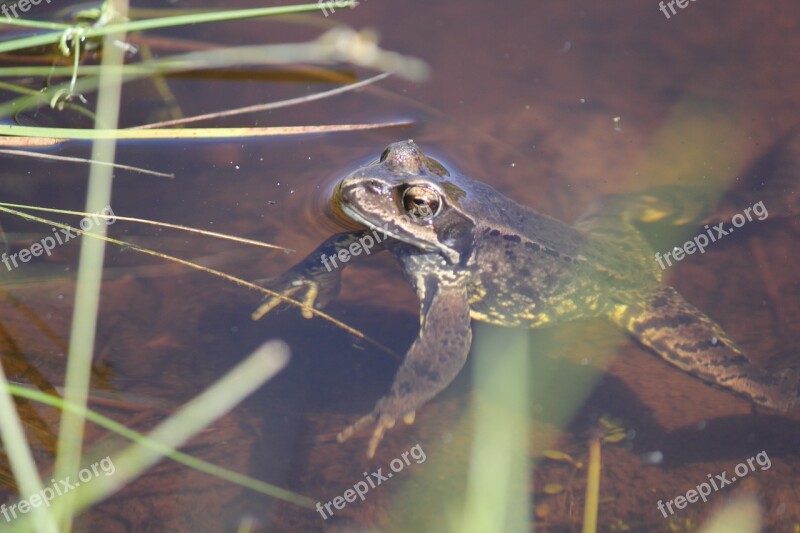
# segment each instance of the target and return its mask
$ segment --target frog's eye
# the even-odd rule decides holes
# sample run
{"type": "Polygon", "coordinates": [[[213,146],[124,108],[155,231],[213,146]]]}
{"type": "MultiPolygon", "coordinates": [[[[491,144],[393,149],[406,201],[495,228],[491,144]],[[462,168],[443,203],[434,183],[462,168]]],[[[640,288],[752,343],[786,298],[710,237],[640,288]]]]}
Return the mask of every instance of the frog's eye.
{"type": "Polygon", "coordinates": [[[417,219],[426,220],[432,218],[437,214],[441,206],[441,199],[439,193],[431,188],[419,185],[410,187],[403,192],[402,199],[402,205],[407,214],[417,221],[417,219]]]}
{"type": "Polygon", "coordinates": [[[388,146],[381,154],[379,161],[381,163],[385,161],[390,153],[390,149],[388,146]]]}

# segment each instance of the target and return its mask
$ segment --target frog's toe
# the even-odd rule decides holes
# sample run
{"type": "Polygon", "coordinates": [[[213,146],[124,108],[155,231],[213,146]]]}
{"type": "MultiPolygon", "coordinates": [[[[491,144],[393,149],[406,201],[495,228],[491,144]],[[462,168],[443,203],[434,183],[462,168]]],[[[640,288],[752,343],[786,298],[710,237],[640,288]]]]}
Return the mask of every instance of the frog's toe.
{"type": "Polygon", "coordinates": [[[278,296],[279,295],[289,298],[301,288],[301,284],[291,285],[284,288],[277,287],[273,288],[268,284],[264,284],[265,287],[277,294],[269,296],[265,300],[252,314],[253,320],[258,320],[280,304],[284,300],[278,296]]]}
{"type": "Polygon", "coordinates": [[[350,438],[356,433],[365,427],[373,423],[377,418],[376,412],[373,412],[362,417],[338,433],[337,437],[337,441],[341,443],[344,442],[350,438]]]}
{"type": "MultiPolygon", "coordinates": [[[[339,272],[328,274],[315,267],[302,264],[291,269],[278,277],[257,281],[256,283],[283,297],[287,298],[297,293],[297,298],[301,303],[302,314],[304,318],[312,318],[314,309],[323,307],[331,300],[337,296],[340,288],[340,279],[339,272]]],[[[272,294],[253,314],[253,318],[257,320],[285,300],[272,294]]]]}
{"type": "MultiPolygon", "coordinates": [[[[377,408],[371,413],[362,417],[358,420],[340,432],[337,436],[337,441],[342,443],[364,428],[374,423],[375,425],[367,447],[367,457],[373,458],[378,446],[382,440],[387,430],[391,429],[396,425],[397,417],[393,415],[379,412],[377,408]]],[[[415,415],[415,411],[411,411],[402,416],[403,421],[407,424],[413,423],[415,415]]]]}
{"type": "Polygon", "coordinates": [[[303,317],[307,319],[312,318],[313,314],[311,310],[313,309],[319,293],[319,289],[317,284],[313,282],[305,282],[307,289],[302,301],[303,305],[301,312],[303,317]]]}
{"type": "Polygon", "coordinates": [[[367,455],[369,458],[373,458],[378,446],[382,440],[386,430],[391,429],[395,426],[396,422],[395,418],[385,414],[380,416],[368,444],[367,451],[367,455]]]}
{"type": "MultiPolygon", "coordinates": [[[[283,278],[273,278],[275,279],[265,281],[259,284],[279,295],[288,298],[297,293],[302,295],[301,303],[303,304],[301,308],[303,317],[310,319],[313,315],[312,309],[316,306],[321,307],[324,302],[320,300],[320,286],[316,281],[300,278],[289,279],[283,278]]],[[[280,304],[284,299],[272,294],[254,312],[252,316],[255,321],[262,317],[280,304]]],[[[327,291],[323,291],[327,300],[327,291]]]]}

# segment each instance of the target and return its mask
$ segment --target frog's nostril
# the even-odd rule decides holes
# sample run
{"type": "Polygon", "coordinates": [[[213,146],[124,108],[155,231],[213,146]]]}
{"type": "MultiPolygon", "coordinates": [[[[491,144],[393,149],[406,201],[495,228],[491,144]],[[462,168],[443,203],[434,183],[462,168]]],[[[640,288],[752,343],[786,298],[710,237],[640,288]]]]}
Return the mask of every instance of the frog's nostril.
{"type": "Polygon", "coordinates": [[[367,180],[364,185],[367,190],[375,193],[382,194],[385,190],[384,185],[378,180],[367,180]]]}

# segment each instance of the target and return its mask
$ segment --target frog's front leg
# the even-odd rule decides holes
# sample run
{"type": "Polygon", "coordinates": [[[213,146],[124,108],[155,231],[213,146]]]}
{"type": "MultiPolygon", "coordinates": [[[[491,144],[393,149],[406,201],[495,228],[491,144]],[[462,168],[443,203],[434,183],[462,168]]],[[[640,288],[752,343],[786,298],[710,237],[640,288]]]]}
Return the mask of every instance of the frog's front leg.
{"type": "Polygon", "coordinates": [[[421,301],[420,332],[396,374],[389,394],[378,401],[373,411],[339,433],[336,440],[343,442],[361,429],[375,423],[374,429],[368,445],[367,456],[372,458],[386,430],[392,428],[399,417],[409,424],[413,422],[415,411],[449,385],[464,365],[471,345],[470,310],[464,280],[447,282],[439,280],[433,275],[429,275],[415,283],[421,301]]]}
{"type": "MultiPolygon", "coordinates": [[[[300,293],[302,303],[309,307],[323,307],[338,294],[340,286],[341,271],[353,261],[383,250],[385,236],[376,231],[363,230],[337,234],[329,238],[297,264],[284,273],[276,277],[257,281],[258,284],[287,297],[300,293]]],[[[282,302],[280,298],[271,295],[253,314],[253,319],[258,319],[282,302]]],[[[303,316],[311,319],[312,313],[303,308],[303,316]]]]}
{"type": "Polygon", "coordinates": [[[795,369],[787,369],[780,373],[771,373],[753,363],[725,333],[719,325],[687,302],[671,287],[664,286],[652,290],[637,301],[618,305],[611,314],[611,319],[627,330],[643,344],[653,350],[669,363],[705,381],[725,388],[748,398],[756,404],[785,411],[798,404],[800,397],[800,376],[795,369]]]}

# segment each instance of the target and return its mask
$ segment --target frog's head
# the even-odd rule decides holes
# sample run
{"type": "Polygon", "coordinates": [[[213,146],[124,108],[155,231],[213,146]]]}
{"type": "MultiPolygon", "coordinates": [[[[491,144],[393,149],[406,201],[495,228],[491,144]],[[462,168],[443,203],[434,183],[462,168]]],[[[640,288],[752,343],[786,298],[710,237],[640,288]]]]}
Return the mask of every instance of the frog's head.
{"type": "Polygon", "coordinates": [[[461,210],[460,201],[466,192],[452,182],[449,172],[437,161],[424,155],[415,143],[410,140],[389,145],[382,153],[379,159],[351,173],[340,181],[334,193],[333,201],[350,219],[374,229],[378,229],[393,238],[417,247],[424,251],[441,253],[451,264],[458,264],[468,257],[473,244],[474,221],[461,210]]]}

